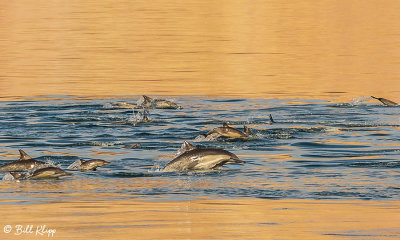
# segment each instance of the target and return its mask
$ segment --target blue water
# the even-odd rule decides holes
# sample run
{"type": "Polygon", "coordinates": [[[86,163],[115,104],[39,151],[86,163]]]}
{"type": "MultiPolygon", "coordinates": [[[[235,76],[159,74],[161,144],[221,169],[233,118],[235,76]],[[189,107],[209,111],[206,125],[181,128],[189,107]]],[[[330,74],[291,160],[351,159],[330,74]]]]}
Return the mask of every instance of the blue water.
{"type": "Polygon", "coordinates": [[[244,197],[274,199],[383,199],[400,200],[400,107],[386,107],[377,102],[337,103],[318,100],[294,100],[213,98],[193,96],[172,98],[184,108],[177,110],[150,110],[151,123],[138,123],[134,121],[134,110],[114,108],[112,104],[118,102],[135,102],[138,97],[107,99],[81,99],[65,96],[59,96],[53,100],[38,101],[34,100],[0,102],[0,153],[1,165],[17,159],[19,148],[38,160],[52,161],[65,168],[78,159],[104,159],[112,163],[93,172],[74,172],[73,176],[57,180],[9,182],[0,182],[0,199],[7,199],[18,202],[37,202],[67,199],[84,194],[91,196],[95,195],[97,200],[130,198],[172,200],[206,198],[233,198],[244,197]],[[165,173],[158,171],[169,162],[184,140],[192,141],[197,136],[222,124],[224,121],[242,130],[243,124],[250,126],[256,137],[250,140],[225,140],[210,142],[191,142],[199,147],[217,147],[233,152],[247,163],[223,166],[223,170],[204,173],[165,173]],[[128,149],[123,147],[141,142],[141,149],[128,149]],[[272,114],[277,123],[270,124],[268,114],[272,114]]]}

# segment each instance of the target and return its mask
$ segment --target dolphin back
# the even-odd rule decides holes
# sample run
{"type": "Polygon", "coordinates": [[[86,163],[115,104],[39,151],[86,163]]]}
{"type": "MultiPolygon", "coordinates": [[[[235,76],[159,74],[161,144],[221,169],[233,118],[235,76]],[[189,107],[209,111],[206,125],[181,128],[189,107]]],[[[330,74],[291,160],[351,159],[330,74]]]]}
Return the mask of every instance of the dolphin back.
{"type": "Polygon", "coordinates": [[[29,160],[17,160],[13,162],[6,164],[0,167],[0,172],[6,172],[21,171],[25,171],[43,166],[45,165],[45,163],[37,160],[31,159],[27,159],[29,160]]]}
{"type": "Polygon", "coordinates": [[[81,166],[84,161],[85,160],[79,159],[77,160],[67,167],[67,169],[72,170],[77,170],[79,166],[81,166]]]}
{"type": "Polygon", "coordinates": [[[97,159],[92,160],[84,161],[78,168],[78,170],[83,171],[94,171],[99,167],[110,164],[110,162],[103,160],[97,159]]]}
{"type": "Polygon", "coordinates": [[[163,170],[164,171],[175,171],[179,172],[196,171],[212,170],[220,167],[228,163],[244,163],[244,161],[240,160],[236,155],[225,150],[219,149],[195,149],[185,152],[177,157],[167,164],[163,170]]]}
{"type": "Polygon", "coordinates": [[[247,134],[235,128],[227,126],[222,126],[224,127],[219,127],[215,128],[207,133],[207,135],[211,135],[212,134],[217,133],[223,137],[232,138],[247,138],[248,136],[247,134]]]}
{"type": "Polygon", "coordinates": [[[72,173],[67,172],[59,168],[55,167],[46,167],[34,171],[31,175],[26,178],[29,179],[47,179],[58,178],[63,176],[72,175],[72,173]]]}

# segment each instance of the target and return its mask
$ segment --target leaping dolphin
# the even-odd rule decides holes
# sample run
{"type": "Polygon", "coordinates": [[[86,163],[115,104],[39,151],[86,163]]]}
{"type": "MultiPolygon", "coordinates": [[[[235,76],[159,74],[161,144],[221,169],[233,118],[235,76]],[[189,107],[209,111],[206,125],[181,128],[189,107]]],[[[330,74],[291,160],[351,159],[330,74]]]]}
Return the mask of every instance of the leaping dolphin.
{"type": "Polygon", "coordinates": [[[0,172],[9,172],[26,171],[31,169],[38,168],[45,165],[45,162],[40,161],[33,159],[26,153],[22,150],[21,149],[19,150],[20,156],[19,160],[6,164],[0,167],[0,172]]]}
{"type": "Polygon", "coordinates": [[[139,105],[138,103],[138,107],[146,108],[165,109],[181,109],[182,107],[175,103],[171,101],[163,99],[154,99],[149,97],[145,95],[142,95],[143,99],[139,105]]]}
{"type": "Polygon", "coordinates": [[[130,145],[125,145],[124,148],[129,149],[136,149],[141,147],[141,143],[136,143],[138,144],[130,145]]]}
{"type": "Polygon", "coordinates": [[[232,139],[242,138],[243,139],[247,139],[252,133],[250,129],[246,126],[244,126],[244,132],[241,131],[235,128],[231,127],[226,123],[223,123],[223,125],[224,126],[215,128],[207,133],[207,136],[211,134],[218,133],[220,136],[225,137],[232,139]]]}
{"type": "Polygon", "coordinates": [[[168,163],[163,170],[165,172],[180,172],[197,171],[214,170],[219,168],[226,164],[233,163],[246,163],[241,160],[234,154],[225,150],[219,149],[199,149],[195,147],[195,148],[187,151],[178,156],[168,163]]]}
{"type": "Polygon", "coordinates": [[[97,168],[103,166],[110,164],[110,162],[103,160],[98,159],[92,160],[85,160],[79,159],[70,165],[67,169],[73,170],[86,171],[96,171],[97,168]]]}
{"type": "Polygon", "coordinates": [[[45,179],[56,179],[63,176],[72,175],[72,173],[67,172],[57,167],[44,167],[46,168],[41,168],[33,171],[33,172],[24,173],[18,172],[10,172],[10,173],[14,178],[16,180],[25,180],[30,179],[34,180],[45,179]]]}
{"type": "Polygon", "coordinates": [[[380,102],[387,106],[396,106],[399,104],[397,103],[392,101],[384,98],[379,98],[372,96],[371,97],[371,98],[379,100],[380,102]]]}
{"type": "Polygon", "coordinates": [[[171,101],[163,99],[156,99],[149,97],[145,95],[142,95],[142,97],[138,99],[137,103],[132,103],[122,102],[116,103],[112,105],[113,107],[124,108],[141,108],[148,109],[152,108],[159,109],[182,109],[182,107],[175,103],[171,101]]]}
{"type": "Polygon", "coordinates": [[[133,103],[119,102],[121,103],[117,103],[113,106],[115,107],[122,108],[127,108],[129,109],[138,107],[137,106],[137,104],[133,103]]]}

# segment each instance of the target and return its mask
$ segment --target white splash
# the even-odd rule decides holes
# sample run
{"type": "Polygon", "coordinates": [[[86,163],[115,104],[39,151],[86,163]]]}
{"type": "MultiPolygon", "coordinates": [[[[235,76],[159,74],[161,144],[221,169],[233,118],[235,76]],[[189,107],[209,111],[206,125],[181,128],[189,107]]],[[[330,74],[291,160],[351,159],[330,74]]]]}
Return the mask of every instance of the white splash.
{"type": "Polygon", "coordinates": [[[370,97],[368,97],[364,96],[366,97],[354,98],[350,100],[349,104],[353,106],[359,105],[365,101],[368,100],[373,99],[370,97]]]}
{"type": "Polygon", "coordinates": [[[194,142],[203,142],[216,141],[220,136],[221,138],[221,135],[217,133],[211,133],[213,134],[205,135],[200,135],[196,137],[193,141],[194,142]]]}

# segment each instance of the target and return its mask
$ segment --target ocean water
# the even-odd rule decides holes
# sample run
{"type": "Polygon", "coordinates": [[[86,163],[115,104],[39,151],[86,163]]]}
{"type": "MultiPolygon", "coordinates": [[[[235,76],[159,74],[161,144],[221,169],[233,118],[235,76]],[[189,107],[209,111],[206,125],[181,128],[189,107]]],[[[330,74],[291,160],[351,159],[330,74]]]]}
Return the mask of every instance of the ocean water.
{"type": "Polygon", "coordinates": [[[340,102],[313,99],[271,99],[219,98],[200,96],[164,97],[174,101],[184,108],[176,110],[158,109],[149,110],[150,123],[137,122],[135,109],[116,108],[113,104],[120,102],[135,103],[139,96],[126,96],[104,99],[95,99],[66,96],[49,96],[43,100],[24,98],[20,101],[0,101],[0,163],[5,164],[18,159],[18,149],[23,149],[35,159],[54,162],[64,169],[78,159],[103,159],[112,163],[93,172],[81,172],[73,171],[74,175],[57,180],[36,180],[0,183],[0,197],[3,203],[39,203],[79,199],[86,195],[91,196],[91,201],[122,200],[130,199],[149,200],[238,199],[243,198],[266,199],[389,200],[400,201],[400,108],[384,106],[366,97],[340,102]],[[160,170],[170,161],[185,139],[200,148],[222,148],[235,154],[247,163],[226,165],[221,170],[197,173],[165,173],[160,170]],[[241,130],[244,124],[252,129],[254,136],[248,140],[223,140],[204,142],[192,141],[199,135],[221,125],[223,121],[241,130]],[[130,149],[125,146],[141,143],[141,148],[130,149]],[[269,113],[277,123],[270,124],[269,113]]]}
{"type": "Polygon", "coordinates": [[[55,163],[64,169],[78,159],[104,159],[112,163],[93,172],[74,172],[73,176],[47,181],[0,181],[0,239],[36,238],[33,234],[15,235],[16,225],[45,225],[56,230],[55,239],[247,239],[363,239],[400,239],[399,107],[385,107],[368,96],[381,96],[399,103],[400,53],[400,0],[294,1],[211,1],[207,0],[103,1],[0,1],[0,165],[18,159],[18,149],[23,149],[34,158],[55,163]],[[239,156],[246,164],[226,165],[219,171],[196,173],[165,173],[160,171],[172,158],[185,139],[201,148],[212,147],[223,148],[239,156]],[[137,123],[138,115],[131,109],[120,109],[112,107],[116,102],[136,102],[141,94],[170,98],[184,107],[179,110],[150,110],[151,123],[137,123]],[[224,122],[241,130],[244,124],[252,129],[256,136],[246,141],[192,142],[197,137],[224,122]],[[141,143],[141,148],[131,150],[125,146],[141,143]],[[269,124],[269,114],[273,114],[276,124],[269,124]],[[13,231],[7,234],[8,225],[13,231]]]}

